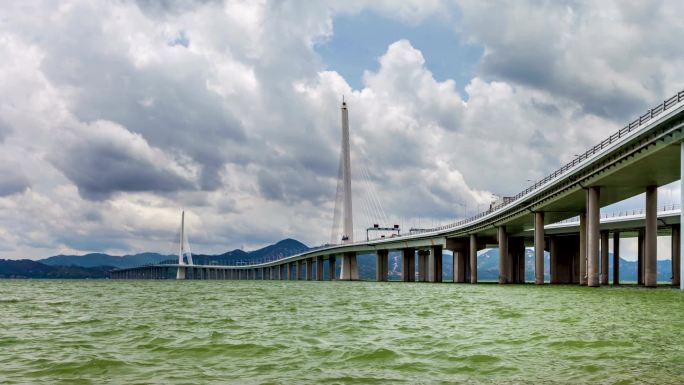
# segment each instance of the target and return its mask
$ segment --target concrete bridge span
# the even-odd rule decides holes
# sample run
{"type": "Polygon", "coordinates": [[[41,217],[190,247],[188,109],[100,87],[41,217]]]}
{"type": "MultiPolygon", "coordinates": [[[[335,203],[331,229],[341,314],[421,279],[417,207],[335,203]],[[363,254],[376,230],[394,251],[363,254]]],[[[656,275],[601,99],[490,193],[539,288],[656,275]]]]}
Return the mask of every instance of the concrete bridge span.
{"type": "MultiPolygon", "coordinates": [[[[673,284],[681,286],[681,233],[679,229],[682,212],[658,215],[657,188],[682,178],[684,155],[684,95],[682,91],[649,110],[643,115],[572,161],[521,192],[508,202],[471,218],[415,234],[329,246],[279,260],[245,266],[206,267],[194,266],[188,268],[227,270],[229,276],[257,276],[279,279],[301,276],[322,279],[322,261],[327,261],[334,272],[339,257],[345,281],[358,279],[356,255],[360,253],[377,253],[378,280],[387,280],[387,253],[391,250],[402,250],[404,280],[441,281],[441,254],[444,249],[453,250],[456,281],[476,283],[477,251],[490,246],[500,248],[499,283],[522,283],[524,275],[524,248],[529,245],[535,248],[535,283],[544,284],[544,249],[551,252],[552,283],[575,283],[594,287],[607,283],[604,269],[608,238],[605,233],[636,233],[640,240],[640,283],[649,287],[656,287],[657,236],[659,232],[670,232],[673,236],[673,284]],[[645,207],[641,218],[624,218],[612,221],[600,218],[600,208],[645,192],[645,207]],[[565,226],[562,222],[574,217],[578,218],[574,225],[565,226]],[[413,273],[416,260],[418,264],[418,275],[413,273]],[[566,250],[574,250],[570,256],[566,250]]],[[[126,274],[122,271],[112,273],[116,278],[126,274]]]]}

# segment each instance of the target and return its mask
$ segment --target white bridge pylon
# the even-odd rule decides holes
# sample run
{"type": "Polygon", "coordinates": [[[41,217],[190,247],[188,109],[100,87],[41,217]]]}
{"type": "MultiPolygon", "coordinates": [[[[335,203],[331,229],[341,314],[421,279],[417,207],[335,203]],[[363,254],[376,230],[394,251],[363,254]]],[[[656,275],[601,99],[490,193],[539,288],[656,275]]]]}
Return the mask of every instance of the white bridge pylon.
{"type": "MultiPolygon", "coordinates": [[[[353,238],[354,234],[352,212],[351,160],[349,122],[347,105],[343,98],[341,109],[341,115],[342,137],[339,170],[335,207],[331,237],[331,243],[335,244],[342,243],[353,243],[353,238]],[[340,230],[340,220],[342,225],[340,230]]],[[[340,276],[340,280],[354,280],[358,279],[358,273],[356,263],[356,255],[347,255],[343,255],[340,276]]]]}
{"type": "Polygon", "coordinates": [[[182,211],[181,220],[180,234],[179,239],[179,245],[178,264],[177,275],[176,279],[181,280],[186,279],[186,268],[183,266],[192,266],[193,264],[192,255],[190,250],[189,243],[185,230],[184,225],[184,211],[182,211]],[[187,255],[187,264],[185,261],[187,255]]]}

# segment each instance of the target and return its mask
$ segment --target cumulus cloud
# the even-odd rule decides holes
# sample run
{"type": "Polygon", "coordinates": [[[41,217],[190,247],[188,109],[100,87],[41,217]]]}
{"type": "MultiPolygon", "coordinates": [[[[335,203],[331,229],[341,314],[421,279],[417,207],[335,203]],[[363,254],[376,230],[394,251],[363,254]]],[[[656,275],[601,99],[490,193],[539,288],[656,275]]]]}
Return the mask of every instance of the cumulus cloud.
{"type": "Polygon", "coordinates": [[[23,174],[17,166],[8,164],[0,164],[0,175],[3,175],[0,179],[0,196],[6,196],[23,192],[30,187],[30,182],[27,177],[23,174]]]}
{"type": "Polygon", "coordinates": [[[160,250],[174,234],[181,208],[185,208],[192,242],[201,252],[220,252],[233,247],[255,247],[290,236],[315,245],[329,239],[339,159],[341,95],[345,95],[350,106],[356,225],[362,231],[370,222],[364,198],[376,193],[390,219],[405,227],[443,223],[486,207],[494,195],[510,195],[525,187],[526,179],[536,180],[626,122],[630,116],[681,85],[681,57],[674,31],[683,29],[672,4],[647,6],[622,3],[518,3],[511,7],[467,1],[394,1],[336,0],[327,2],[205,1],[127,1],[104,3],[76,0],[5,4],[0,25],[0,152],[17,167],[0,171],[0,236],[8,256],[37,257],[58,252],[160,250]],[[393,42],[379,55],[377,68],[365,71],[362,89],[353,89],[339,73],[329,70],[313,48],[333,36],[335,15],[353,15],[366,9],[416,27],[434,15],[458,21],[458,35],[484,47],[485,54],[468,84],[435,78],[424,55],[406,39],[393,42]]]}
{"type": "Polygon", "coordinates": [[[103,199],[116,192],[137,192],[141,191],[164,192],[193,189],[193,181],[196,168],[191,164],[181,164],[158,148],[151,147],[141,135],[132,133],[121,126],[107,121],[97,121],[91,124],[79,125],[70,132],[64,132],[64,136],[56,141],[56,146],[47,158],[73,182],[74,182],[83,196],[90,199],[103,199]]]}
{"type": "Polygon", "coordinates": [[[684,24],[678,15],[682,12],[682,3],[669,1],[603,1],[599,3],[587,1],[564,1],[552,2],[526,1],[507,6],[494,2],[463,0],[458,2],[462,13],[463,31],[472,41],[482,44],[486,51],[479,68],[489,77],[503,79],[549,92],[556,96],[569,98],[582,106],[583,112],[615,119],[622,119],[679,90],[684,83],[680,77],[673,73],[684,69],[684,54],[678,49],[680,32],[684,29],[684,24]]]}

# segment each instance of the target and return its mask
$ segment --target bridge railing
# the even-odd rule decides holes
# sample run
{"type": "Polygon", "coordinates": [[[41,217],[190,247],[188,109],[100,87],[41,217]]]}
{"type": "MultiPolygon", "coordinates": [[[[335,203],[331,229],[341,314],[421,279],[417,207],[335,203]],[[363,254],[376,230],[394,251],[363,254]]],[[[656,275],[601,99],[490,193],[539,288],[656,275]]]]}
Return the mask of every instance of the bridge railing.
{"type": "MultiPolygon", "coordinates": [[[[645,208],[637,208],[639,209],[622,210],[600,213],[600,219],[617,218],[631,216],[638,216],[645,215],[645,208]]],[[[657,208],[657,212],[659,213],[678,210],[681,210],[681,204],[667,204],[669,205],[664,205],[657,208]]],[[[572,223],[579,223],[579,216],[575,216],[558,222],[553,223],[552,225],[572,223]]]]}
{"type": "Polygon", "coordinates": [[[683,90],[650,109],[647,112],[625,126],[602,141],[553,172],[517,194],[509,200],[503,203],[491,206],[488,210],[456,222],[430,229],[422,229],[420,232],[424,233],[445,230],[458,227],[479,219],[515,202],[521,198],[538,189],[544,185],[569,171],[585,161],[598,152],[612,144],[659,115],[683,101],[684,101],[684,90],[683,90]]]}

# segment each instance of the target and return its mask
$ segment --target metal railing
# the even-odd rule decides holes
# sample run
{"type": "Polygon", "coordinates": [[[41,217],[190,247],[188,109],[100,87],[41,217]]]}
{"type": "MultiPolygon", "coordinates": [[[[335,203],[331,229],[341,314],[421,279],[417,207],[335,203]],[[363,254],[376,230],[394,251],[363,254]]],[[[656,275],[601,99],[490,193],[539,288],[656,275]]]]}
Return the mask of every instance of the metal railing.
{"type": "MultiPolygon", "coordinates": [[[[615,218],[633,216],[638,216],[645,215],[645,208],[641,208],[637,209],[625,210],[620,210],[606,213],[606,212],[600,214],[601,219],[615,218]]],[[[681,204],[670,204],[668,205],[664,205],[657,208],[657,212],[660,213],[664,212],[671,211],[681,210],[681,204]]],[[[579,216],[575,216],[561,221],[550,224],[551,225],[557,225],[573,223],[579,223],[579,216]]]]}

